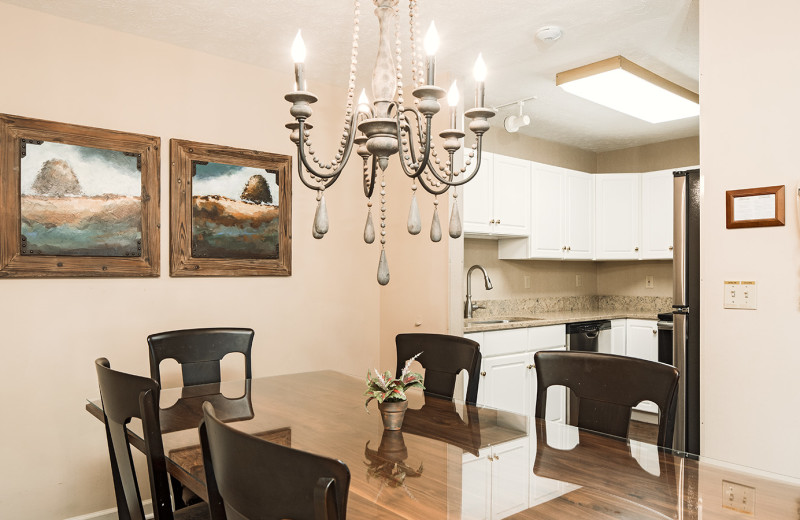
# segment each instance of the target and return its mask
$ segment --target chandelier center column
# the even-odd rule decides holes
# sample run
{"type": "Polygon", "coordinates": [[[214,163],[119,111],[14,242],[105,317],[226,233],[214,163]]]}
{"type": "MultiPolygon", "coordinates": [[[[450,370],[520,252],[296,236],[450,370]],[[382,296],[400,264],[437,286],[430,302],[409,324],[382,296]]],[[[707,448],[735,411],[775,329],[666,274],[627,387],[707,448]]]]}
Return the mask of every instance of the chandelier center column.
{"type": "Polygon", "coordinates": [[[396,71],[393,56],[392,47],[395,13],[394,8],[399,0],[373,0],[376,6],[375,13],[379,22],[379,42],[377,58],[372,77],[372,88],[375,110],[375,117],[382,118],[389,118],[389,108],[396,95],[397,86],[396,71]]]}

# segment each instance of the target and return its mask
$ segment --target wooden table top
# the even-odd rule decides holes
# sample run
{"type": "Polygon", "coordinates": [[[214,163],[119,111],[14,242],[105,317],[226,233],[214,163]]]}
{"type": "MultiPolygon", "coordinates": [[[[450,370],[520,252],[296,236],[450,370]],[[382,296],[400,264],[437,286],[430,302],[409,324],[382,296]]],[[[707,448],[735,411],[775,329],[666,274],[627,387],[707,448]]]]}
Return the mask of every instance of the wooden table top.
{"type": "MultiPolygon", "coordinates": [[[[323,371],[162,390],[160,417],[169,472],[200,497],[207,497],[197,431],[203,401],[211,400],[219,417],[238,429],[275,442],[344,461],[352,472],[348,513],[349,519],[528,519],[573,518],[600,519],[681,518],[685,519],[748,518],[723,506],[723,480],[755,487],[755,518],[800,519],[800,482],[703,459],[697,460],[648,444],[616,438],[511,413],[423,396],[421,392],[411,391],[409,406],[401,432],[384,432],[377,407],[371,403],[368,414],[363,408],[364,381],[332,371],[323,371]]],[[[86,405],[87,410],[102,421],[98,400],[86,405]]],[[[129,438],[141,449],[142,441],[133,427],[129,438]]]]}

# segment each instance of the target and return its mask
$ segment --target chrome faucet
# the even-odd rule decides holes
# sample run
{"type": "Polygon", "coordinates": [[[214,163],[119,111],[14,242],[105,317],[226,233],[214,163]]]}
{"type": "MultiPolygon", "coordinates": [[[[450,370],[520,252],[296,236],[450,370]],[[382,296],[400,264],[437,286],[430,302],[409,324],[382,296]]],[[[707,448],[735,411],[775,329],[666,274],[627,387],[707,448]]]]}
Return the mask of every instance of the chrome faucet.
{"type": "Polygon", "coordinates": [[[464,315],[465,318],[472,318],[474,310],[485,308],[485,307],[476,305],[472,302],[471,279],[472,272],[477,268],[481,270],[483,274],[485,282],[485,287],[487,290],[491,290],[493,286],[485,268],[477,264],[470,267],[467,273],[467,288],[464,315]]]}

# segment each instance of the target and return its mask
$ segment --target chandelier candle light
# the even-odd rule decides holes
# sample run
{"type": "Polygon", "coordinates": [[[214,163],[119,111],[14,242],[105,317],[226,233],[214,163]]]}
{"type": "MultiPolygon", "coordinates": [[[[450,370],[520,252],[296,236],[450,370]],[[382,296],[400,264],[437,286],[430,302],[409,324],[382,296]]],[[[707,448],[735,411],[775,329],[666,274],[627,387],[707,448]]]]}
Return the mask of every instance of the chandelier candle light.
{"type": "MultiPolygon", "coordinates": [[[[295,90],[284,97],[292,104],[290,113],[296,121],[286,125],[298,151],[297,169],[299,178],[304,185],[317,192],[317,206],[312,232],[315,238],[322,238],[329,228],[324,191],[338,179],[354,148],[362,159],[363,187],[368,209],[364,237],[365,243],[373,243],[376,235],[371,213],[373,192],[380,174],[380,237],[381,249],[377,278],[381,286],[389,283],[389,271],[385,253],[386,233],[386,190],[385,172],[391,155],[398,154],[404,175],[411,179],[412,200],[407,225],[409,233],[416,235],[421,232],[421,222],[415,193],[418,184],[434,197],[434,210],[430,233],[431,241],[438,242],[442,237],[438,214],[438,196],[446,193],[449,189],[469,182],[479,171],[482,152],[482,136],[490,127],[488,120],[496,111],[484,106],[484,83],[487,68],[479,54],[473,73],[476,81],[475,106],[463,114],[470,119],[469,128],[477,138],[461,168],[455,166],[454,157],[465,134],[457,129],[458,92],[455,81],[447,94],[449,110],[449,128],[439,133],[447,158],[440,158],[431,139],[432,118],[440,109],[439,100],[447,93],[435,85],[435,58],[439,37],[432,22],[424,41],[426,58],[424,62],[418,48],[417,0],[409,0],[411,63],[411,81],[414,106],[405,106],[402,67],[402,44],[399,33],[398,0],[373,0],[380,30],[377,58],[372,77],[372,92],[374,101],[371,105],[364,90],[354,105],[359,33],[360,0],[355,0],[350,73],[343,129],[338,150],[331,162],[322,161],[315,153],[310,136],[311,125],[307,121],[312,115],[311,106],[318,98],[306,89],[304,62],[305,48],[299,31],[292,47],[292,55],[295,65],[295,90]]],[[[462,225],[457,203],[457,193],[454,189],[449,231],[450,237],[461,237],[462,225]]]]}

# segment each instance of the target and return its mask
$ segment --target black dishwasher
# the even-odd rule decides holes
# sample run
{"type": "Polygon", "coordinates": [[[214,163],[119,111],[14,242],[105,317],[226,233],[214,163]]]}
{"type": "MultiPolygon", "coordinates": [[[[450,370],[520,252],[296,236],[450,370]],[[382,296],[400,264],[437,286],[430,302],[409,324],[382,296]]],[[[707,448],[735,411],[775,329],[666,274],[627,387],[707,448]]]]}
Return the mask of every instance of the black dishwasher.
{"type": "Polygon", "coordinates": [[[568,350],[575,351],[581,351],[598,352],[598,339],[600,331],[611,330],[611,325],[610,320],[595,320],[586,322],[568,323],[566,329],[568,344],[568,350]]]}

